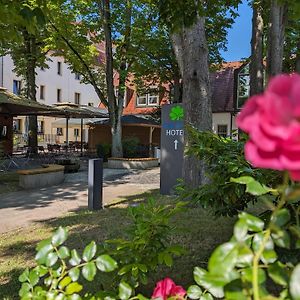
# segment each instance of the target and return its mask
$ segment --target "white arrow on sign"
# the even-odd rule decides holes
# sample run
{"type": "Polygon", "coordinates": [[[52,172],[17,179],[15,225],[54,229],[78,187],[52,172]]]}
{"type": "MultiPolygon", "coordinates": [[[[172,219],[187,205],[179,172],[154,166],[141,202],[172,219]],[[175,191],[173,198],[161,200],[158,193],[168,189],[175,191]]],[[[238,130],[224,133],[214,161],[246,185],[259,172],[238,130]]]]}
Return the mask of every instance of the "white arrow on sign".
{"type": "Polygon", "coordinates": [[[176,151],[178,148],[178,140],[175,140],[174,143],[174,147],[176,151]]]}

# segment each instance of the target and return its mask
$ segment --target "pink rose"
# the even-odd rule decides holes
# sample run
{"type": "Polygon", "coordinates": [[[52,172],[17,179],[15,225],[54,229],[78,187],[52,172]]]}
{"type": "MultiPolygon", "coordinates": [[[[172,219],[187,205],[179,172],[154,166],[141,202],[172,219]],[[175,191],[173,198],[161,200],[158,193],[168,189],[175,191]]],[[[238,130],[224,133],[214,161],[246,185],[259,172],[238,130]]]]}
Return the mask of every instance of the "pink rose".
{"type": "Polygon", "coordinates": [[[186,293],[186,292],[181,286],[177,286],[172,279],[168,278],[165,278],[157,283],[152,296],[152,299],[156,298],[160,298],[164,300],[168,299],[170,297],[174,297],[177,299],[183,299],[186,293]]]}
{"type": "Polygon", "coordinates": [[[289,171],[291,178],[300,182],[300,75],[293,74],[291,75],[278,75],[271,80],[264,94],[251,97],[246,103],[237,118],[237,124],[239,128],[248,133],[250,138],[245,147],[245,157],[253,166],[278,170],[285,170],[289,171]]]}

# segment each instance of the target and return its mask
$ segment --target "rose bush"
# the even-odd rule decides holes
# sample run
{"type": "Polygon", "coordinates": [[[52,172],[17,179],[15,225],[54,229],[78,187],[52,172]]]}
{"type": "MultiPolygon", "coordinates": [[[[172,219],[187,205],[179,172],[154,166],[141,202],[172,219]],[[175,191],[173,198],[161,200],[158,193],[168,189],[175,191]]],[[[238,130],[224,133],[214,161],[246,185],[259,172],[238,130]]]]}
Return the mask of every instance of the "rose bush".
{"type": "Polygon", "coordinates": [[[245,154],[246,158],[253,166],[278,170],[287,170],[293,180],[300,181],[300,75],[294,74],[290,75],[278,75],[271,80],[264,94],[254,96],[247,101],[237,119],[237,124],[239,128],[248,133],[250,138],[245,147],[245,154]]]}
{"type": "Polygon", "coordinates": [[[169,278],[165,278],[157,283],[152,296],[152,299],[160,299],[165,300],[171,297],[175,298],[176,299],[184,299],[185,294],[186,296],[186,291],[184,290],[182,286],[179,286],[175,284],[173,280],[169,278]]]}

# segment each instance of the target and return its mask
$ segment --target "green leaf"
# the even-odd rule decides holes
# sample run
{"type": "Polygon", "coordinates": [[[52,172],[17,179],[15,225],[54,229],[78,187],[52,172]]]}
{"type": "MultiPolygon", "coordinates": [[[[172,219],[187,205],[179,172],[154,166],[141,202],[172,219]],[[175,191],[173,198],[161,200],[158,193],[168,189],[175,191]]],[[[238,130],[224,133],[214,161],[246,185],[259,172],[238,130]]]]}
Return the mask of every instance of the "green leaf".
{"type": "Polygon", "coordinates": [[[38,251],[35,257],[35,260],[40,264],[45,264],[46,262],[47,255],[53,250],[53,246],[51,245],[51,241],[50,239],[42,241],[38,244],[37,249],[38,251]]]}
{"type": "Polygon", "coordinates": [[[121,300],[125,300],[129,299],[132,294],[132,290],[133,291],[130,285],[127,283],[123,281],[119,284],[119,297],[121,300]]]}
{"type": "Polygon", "coordinates": [[[70,256],[70,252],[68,248],[64,246],[63,246],[59,248],[58,253],[59,258],[64,259],[68,258],[70,256]]]}
{"type": "Polygon", "coordinates": [[[19,280],[21,283],[25,282],[29,280],[29,270],[27,267],[24,272],[23,270],[23,273],[19,276],[19,280]]]}
{"type": "Polygon", "coordinates": [[[277,260],[277,253],[273,250],[264,250],[262,254],[261,259],[264,264],[268,264],[273,263],[277,260]]]}
{"type": "Polygon", "coordinates": [[[202,295],[200,299],[201,300],[213,300],[213,298],[211,294],[210,293],[206,293],[202,295]]]}
{"type": "Polygon", "coordinates": [[[164,264],[165,262],[166,266],[171,267],[173,264],[173,260],[172,256],[168,253],[164,253],[164,264]]]}
{"type": "MultiPolygon", "coordinates": [[[[264,238],[264,233],[260,232],[261,233],[256,233],[253,238],[252,245],[253,250],[256,252],[261,248],[264,238]]],[[[273,250],[274,248],[274,244],[272,239],[270,237],[266,242],[264,246],[265,251],[269,250],[273,250]]]]}
{"type": "Polygon", "coordinates": [[[248,226],[246,221],[244,219],[240,219],[235,223],[234,230],[234,237],[235,237],[237,241],[242,241],[246,238],[248,230],[248,226]]]}
{"type": "Polygon", "coordinates": [[[290,249],[290,237],[286,230],[279,230],[275,233],[272,233],[271,235],[273,240],[276,245],[282,248],[290,249]]]}
{"type": "Polygon", "coordinates": [[[56,247],[62,244],[66,241],[67,237],[68,236],[67,229],[60,226],[56,231],[52,237],[52,244],[55,248],[56,247]]]}
{"type": "Polygon", "coordinates": [[[86,246],[83,252],[83,253],[82,257],[84,261],[88,262],[89,261],[95,256],[97,249],[96,243],[93,240],[91,243],[86,246]]]}
{"type": "Polygon", "coordinates": [[[76,266],[80,264],[81,260],[81,259],[76,249],[73,249],[71,252],[71,260],[70,258],[69,262],[72,266],[76,266]]]}
{"type": "Polygon", "coordinates": [[[93,281],[93,280],[95,276],[97,271],[96,268],[95,264],[92,262],[88,262],[87,264],[83,266],[82,270],[82,274],[85,279],[89,281],[93,281]]]}
{"type": "Polygon", "coordinates": [[[187,292],[187,296],[191,299],[199,299],[201,297],[202,293],[202,291],[200,287],[196,285],[192,285],[188,288],[187,292]]]}
{"type": "Polygon", "coordinates": [[[281,227],[287,224],[290,219],[290,213],[288,209],[284,208],[285,209],[280,209],[280,210],[274,213],[271,219],[271,223],[272,221],[276,226],[281,227]]]}
{"type": "Polygon", "coordinates": [[[231,274],[221,274],[220,272],[220,275],[216,274],[209,274],[208,272],[201,268],[197,267],[195,267],[193,274],[194,274],[194,278],[197,284],[203,287],[207,290],[215,297],[220,298],[224,297],[224,293],[223,288],[227,283],[234,279],[235,275],[236,275],[235,272],[231,272],[231,274]],[[224,275],[225,277],[222,276],[224,275]]]}
{"type": "Polygon", "coordinates": [[[228,242],[217,247],[214,251],[210,258],[208,263],[208,267],[209,273],[218,275],[221,274],[225,274],[223,275],[230,273],[234,268],[238,258],[238,250],[235,243],[232,243],[228,242]]]}
{"type": "Polygon", "coordinates": [[[237,259],[236,266],[241,267],[246,267],[251,265],[253,257],[253,253],[249,247],[245,245],[242,244],[242,245],[238,247],[238,255],[237,259]]]}
{"type": "Polygon", "coordinates": [[[37,272],[35,271],[30,271],[28,278],[28,282],[33,286],[35,286],[39,281],[39,276],[37,272]]]}
{"type": "Polygon", "coordinates": [[[58,255],[56,253],[52,252],[50,252],[47,256],[46,261],[46,265],[49,267],[53,266],[57,261],[58,259],[58,255]]]}
{"type": "Polygon", "coordinates": [[[255,196],[260,196],[271,192],[276,193],[277,193],[277,191],[273,189],[269,188],[255,180],[253,177],[249,176],[241,176],[243,177],[235,178],[230,178],[230,182],[232,182],[246,185],[246,192],[247,192],[255,196]]]}
{"type": "Polygon", "coordinates": [[[225,299],[228,300],[247,300],[248,298],[244,295],[243,290],[243,284],[240,278],[235,280],[227,284],[224,289],[225,293],[225,299]]]}
{"type": "Polygon", "coordinates": [[[108,255],[105,254],[98,257],[97,257],[96,261],[96,265],[99,270],[103,272],[111,272],[115,270],[118,266],[117,262],[111,257],[108,255]]]}
{"type": "MultiPolygon", "coordinates": [[[[254,268],[251,267],[243,269],[241,274],[242,274],[243,279],[249,282],[252,282],[253,270],[253,269],[254,268]]],[[[266,275],[264,270],[260,269],[258,269],[258,283],[261,284],[265,282],[266,280],[266,275]]]]}
{"type": "Polygon", "coordinates": [[[283,286],[287,286],[288,282],[288,279],[287,272],[284,268],[284,266],[281,262],[277,262],[270,265],[269,265],[268,269],[268,273],[271,279],[276,283],[283,286]]]}
{"type": "Polygon", "coordinates": [[[289,288],[290,289],[290,293],[292,297],[293,300],[300,300],[300,264],[298,264],[293,271],[291,276],[289,288]]]}
{"type": "Polygon", "coordinates": [[[199,267],[195,267],[193,273],[195,282],[199,285],[201,285],[202,279],[204,277],[207,272],[205,269],[199,267]]]}
{"type": "Polygon", "coordinates": [[[66,294],[69,295],[80,292],[83,288],[84,287],[77,282],[74,282],[70,284],[66,287],[66,294]]]}
{"type": "MultiPolygon", "coordinates": [[[[23,298],[24,296],[25,298],[30,290],[31,290],[31,285],[27,282],[23,282],[25,283],[22,283],[21,289],[19,291],[19,296],[23,298]]],[[[26,297],[25,299],[27,299],[26,297]]]]}
{"type": "Polygon", "coordinates": [[[69,275],[72,280],[73,281],[77,281],[80,275],[80,269],[77,267],[72,268],[70,269],[68,275],[69,273],[69,275]]]}
{"type": "Polygon", "coordinates": [[[260,219],[257,217],[251,215],[247,213],[244,212],[239,215],[239,217],[240,219],[245,221],[248,226],[249,230],[256,232],[259,232],[263,230],[264,226],[264,222],[260,219]]]}
{"type": "Polygon", "coordinates": [[[231,177],[230,179],[230,183],[231,182],[242,184],[248,184],[256,180],[253,177],[249,176],[240,176],[242,177],[235,178],[231,177]]]}
{"type": "Polygon", "coordinates": [[[63,290],[66,286],[70,284],[72,281],[71,277],[67,276],[63,278],[59,283],[59,288],[63,290]]]}

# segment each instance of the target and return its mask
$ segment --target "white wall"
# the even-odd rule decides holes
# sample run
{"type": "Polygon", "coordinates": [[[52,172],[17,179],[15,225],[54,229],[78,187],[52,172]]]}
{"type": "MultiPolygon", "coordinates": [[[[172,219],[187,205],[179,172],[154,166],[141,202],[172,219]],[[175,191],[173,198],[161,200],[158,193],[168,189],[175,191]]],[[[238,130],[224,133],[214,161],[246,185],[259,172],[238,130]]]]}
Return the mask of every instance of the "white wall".
{"type": "MultiPolygon", "coordinates": [[[[230,134],[231,118],[231,114],[229,113],[213,113],[213,130],[216,134],[217,132],[218,125],[227,125],[228,130],[227,133],[228,137],[230,134]]],[[[234,115],[232,123],[232,129],[235,130],[237,129],[236,123],[235,121],[236,117],[234,115]]]]}
{"type": "MultiPolygon", "coordinates": [[[[75,75],[69,68],[62,57],[49,56],[50,60],[47,62],[49,69],[40,70],[39,68],[36,70],[37,74],[36,80],[37,90],[37,100],[42,103],[51,105],[57,103],[57,89],[61,89],[62,96],[61,101],[74,103],[74,93],[80,93],[80,105],[87,105],[91,102],[94,103],[95,108],[99,103],[98,97],[93,88],[92,85],[88,84],[80,83],[80,80],[75,80],[75,75]],[[45,85],[45,100],[40,100],[40,86],[45,85]],[[57,63],[58,61],[62,62],[62,75],[57,75],[57,63]]],[[[11,57],[7,55],[3,57],[3,66],[1,66],[2,58],[0,60],[0,76],[1,76],[3,69],[3,86],[12,92],[13,88],[13,80],[21,80],[13,73],[14,66],[11,57]]],[[[0,86],[2,83],[2,78],[0,77],[0,86]]]]}

